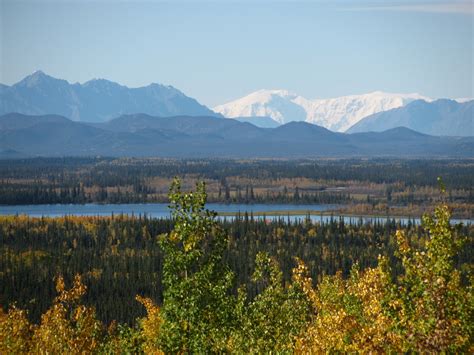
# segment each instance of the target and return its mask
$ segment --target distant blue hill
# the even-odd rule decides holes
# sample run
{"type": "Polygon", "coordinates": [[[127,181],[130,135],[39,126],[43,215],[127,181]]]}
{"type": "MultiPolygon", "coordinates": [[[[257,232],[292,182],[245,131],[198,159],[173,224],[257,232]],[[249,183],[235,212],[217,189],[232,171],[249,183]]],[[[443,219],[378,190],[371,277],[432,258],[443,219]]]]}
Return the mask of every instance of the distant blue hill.
{"type": "Polygon", "coordinates": [[[125,115],[103,123],[92,123],[76,122],[57,115],[31,116],[14,113],[0,116],[0,159],[30,156],[85,156],[158,157],[193,158],[199,157],[244,158],[306,158],[329,157],[470,157],[474,156],[474,137],[437,137],[419,133],[407,128],[399,127],[387,131],[349,134],[332,132],[322,127],[304,122],[293,122],[274,128],[260,128],[247,122],[210,116],[191,116],[157,117],[143,114],[125,115]]]}
{"type": "Polygon", "coordinates": [[[440,99],[432,102],[428,102],[421,100],[414,101],[402,107],[374,114],[366,117],[354,125],[347,131],[348,133],[363,132],[380,132],[389,129],[402,126],[420,132],[427,134],[441,136],[474,136],[474,100],[462,103],[446,99],[440,99]]]}
{"type": "Polygon", "coordinates": [[[71,84],[65,80],[54,78],[38,70],[12,86],[0,85],[0,115],[15,112],[30,115],[41,115],[54,114],[63,116],[76,121],[103,122],[124,114],[144,113],[156,116],[174,116],[179,115],[202,116],[221,116],[173,87],[156,84],[151,84],[145,87],[135,88],[129,88],[104,79],[95,79],[82,84],[77,83],[71,84]]]}
{"type": "Polygon", "coordinates": [[[258,127],[265,128],[275,128],[277,127],[281,124],[270,117],[264,116],[252,116],[250,117],[233,117],[233,119],[235,119],[241,122],[247,122],[252,124],[258,127]]]}

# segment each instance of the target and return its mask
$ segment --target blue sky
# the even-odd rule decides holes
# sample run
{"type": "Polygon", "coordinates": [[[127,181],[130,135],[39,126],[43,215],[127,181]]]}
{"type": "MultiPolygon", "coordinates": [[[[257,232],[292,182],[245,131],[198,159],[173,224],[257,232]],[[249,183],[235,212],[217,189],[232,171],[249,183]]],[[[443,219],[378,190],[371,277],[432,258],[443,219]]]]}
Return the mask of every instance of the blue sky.
{"type": "Polygon", "coordinates": [[[242,96],[256,90],[278,88],[287,89],[309,98],[325,98],[380,90],[392,92],[415,92],[434,97],[473,97],[473,40],[474,14],[472,1],[305,1],[272,1],[268,0],[220,1],[177,0],[173,1],[81,1],[1,0],[0,82],[11,85],[38,68],[53,76],[66,79],[71,82],[83,82],[93,78],[104,78],[134,87],[156,82],[172,85],[210,107],[242,96]]]}

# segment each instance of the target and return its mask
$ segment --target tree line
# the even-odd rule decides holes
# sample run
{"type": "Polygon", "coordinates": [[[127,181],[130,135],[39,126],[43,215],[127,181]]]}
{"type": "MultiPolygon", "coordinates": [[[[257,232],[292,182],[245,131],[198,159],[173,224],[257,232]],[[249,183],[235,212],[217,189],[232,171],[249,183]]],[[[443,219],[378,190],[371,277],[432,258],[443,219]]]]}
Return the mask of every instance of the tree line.
{"type": "Polygon", "coordinates": [[[34,159],[0,160],[0,204],[107,203],[167,202],[167,186],[175,175],[190,179],[208,181],[209,202],[242,203],[320,203],[345,204],[356,201],[348,191],[330,189],[339,184],[365,186],[368,203],[383,202],[396,204],[429,203],[438,188],[435,176],[442,175],[449,184],[447,189],[453,202],[473,204],[474,199],[472,189],[472,177],[474,166],[470,160],[410,160],[384,159],[298,160],[294,161],[201,159],[192,160],[111,158],[32,158],[34,159]],[[369,190],[379,183],[385,191],[374,190],[380,196],[374,196],[369,190]],[[304,179],[312,182],[312,187],[306,189],[304,179]]]}

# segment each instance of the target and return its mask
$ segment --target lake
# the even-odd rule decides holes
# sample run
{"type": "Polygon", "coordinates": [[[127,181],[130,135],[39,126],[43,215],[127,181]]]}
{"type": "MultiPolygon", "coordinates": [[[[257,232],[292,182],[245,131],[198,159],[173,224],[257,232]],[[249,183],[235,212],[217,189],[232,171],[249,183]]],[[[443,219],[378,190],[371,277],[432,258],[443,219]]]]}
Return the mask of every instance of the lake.
{"type": "MultiPolygon", "coordinates": [[[[55,217],[68,215],[85,216],[101,216],[120,215],[122,214],[140,216],[139,215],[156,218],[170,218],[170,211],[167,203],[154,203],[152,204],[86,204],[80,205],[66,204],[44,205],[22,205],[0,206],[0,215],[13,215],[22,214],[34,217],[55,217]]],[[[219,213],[233,213],[237,214],[254,213],[265,213],[265,219],[274,219],[281,218],[292,221],[301,220],[307,218],[308,212],[306,211],[311,211],[310,219],[315,222],[322,221],[328,221],[332,218],[341,218],[347,223],[371,222],[375,221],[384,222],[388,219],[385,217],[361,216],[356,216],[322,215],[321,213],[336,209],[338,205],[306,205],[284,204],[231,204],[209,203],[206,207],[219,213]],[[300,212],[290,216],[284,215],[276,215],[280,211],[296,211],[300,212]]],[[[404,224],[410,220],[417,224],[421,222],[419,218],[389,217],[404,224]]],[[[473,223],[468,219],[452,219],[453,224],[461,222],[467,224],[473,223]]],[[[234,218],[231,216],[221,216],[222,219],[229,219],[234,218]]],[[[255,218],[264,218],[262,216],[255,218]]]]}
{"type": "MultiPolygon", "coordinates": [[[[0,215],[7,215],[24,214],[36,217],[46,216],[53,217],[68,215],[89,216],[104,216],[125,214],[130,215],[145,215],[156,218],[166,218],[170,217],[170,211],[167,203],[153,203],[149,204],[86,204],[80,205],[66,204],[44,205],[22,205],[0,206],[0,215]]],[[[257,212],[282,211],[306,211],[310,210],[319,212],[326,211],[336,208],[338,206],[332,205],[304,205],[282,204],[268,205],[270,204],[229,204],[209,203],[206,207],[219,213],[257,212]]]]}

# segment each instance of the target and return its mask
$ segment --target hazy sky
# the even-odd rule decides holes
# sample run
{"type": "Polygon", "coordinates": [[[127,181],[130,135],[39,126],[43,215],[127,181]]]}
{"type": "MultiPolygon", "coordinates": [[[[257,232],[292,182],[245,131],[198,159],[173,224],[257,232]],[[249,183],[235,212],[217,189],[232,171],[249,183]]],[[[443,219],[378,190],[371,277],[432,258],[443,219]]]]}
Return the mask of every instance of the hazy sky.
{"type": "Polygon", "coordinates": [[[415,92],[434,97],[473,97],[473,48],[474,14],[472,1],[356,1],[272,1],[268,0],[220,1],[177,0],[173,1],[80,1],[0,0],[0,61],[0,82],[11,85],[37,69],[72,82],[83,82],[93,78],[104,78],[134,87],[156,82],[172,85],[210,107],[239,97],[262,88],[288,89],[309,98],[342,96],[379,90],[393,92],[415,92]]]}

